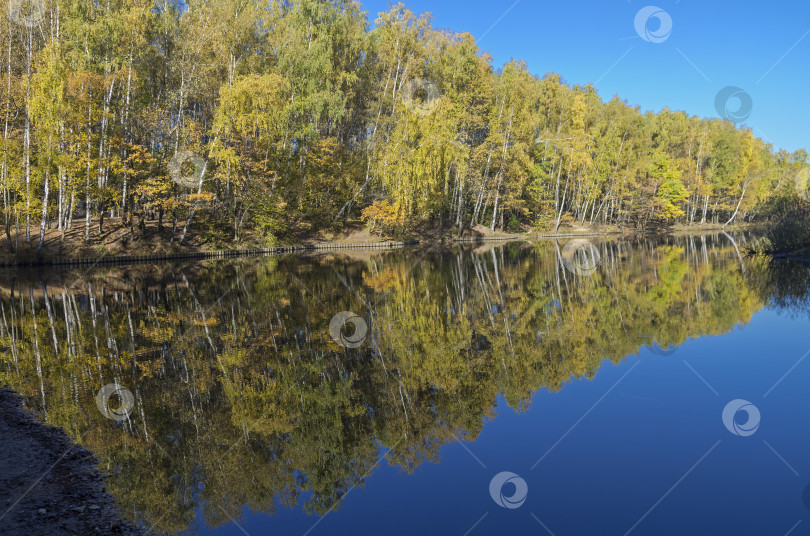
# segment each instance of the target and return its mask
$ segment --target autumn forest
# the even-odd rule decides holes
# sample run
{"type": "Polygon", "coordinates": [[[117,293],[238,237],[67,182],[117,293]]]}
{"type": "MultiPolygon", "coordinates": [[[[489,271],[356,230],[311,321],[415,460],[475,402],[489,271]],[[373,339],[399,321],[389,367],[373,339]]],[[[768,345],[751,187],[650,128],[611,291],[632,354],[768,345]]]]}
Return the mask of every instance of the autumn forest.
{"type": "Polygon", "coordinates": [[[565,226],[616,226],[642,230],[662,226],[766,220],[801,196],[795,185],[808,159],[808,153],[777,150],[745,128],[727,120],[701,118],[674,111],[644,112],[615,96],[607,100],[590,85],[570,85],[559,74],[533,75],[537,68],[516,60],[498,67],[470,34],[434,28],[429,14],[415,14],[401,4],[373,16],[354,0],[203,0],[171,1],[7,0],[9,16],[0,29],[2,45],[0,175],[5,243],[12,253],[25,243],[41,252],[47,231],[62,237],[71,230],[91,245],[112,221],[130,230],[135,240],[152,221],[173,244],[182,244],[191,229],[237,244],[247,240],[270,245],[359,225],[381,235],[398,236],[426,227],[461,234],[476,228],[504,231],[556,231],[565,226]]]}

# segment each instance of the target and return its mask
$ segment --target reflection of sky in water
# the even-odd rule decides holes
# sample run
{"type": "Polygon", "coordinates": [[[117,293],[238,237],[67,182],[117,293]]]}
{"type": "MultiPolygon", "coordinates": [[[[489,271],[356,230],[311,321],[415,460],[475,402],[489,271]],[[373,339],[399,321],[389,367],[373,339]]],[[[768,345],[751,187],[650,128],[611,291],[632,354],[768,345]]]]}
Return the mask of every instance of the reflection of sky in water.
{"type": "MultiPolygon", "coordinates": [[[[629,534],[669,535],[698,534],[785,534],[799,522],[810,527],[810,491],[804,491],[810,479],[810,399],[806,387],[810,382],[810,358],[800,364],[766,397],[762,396],[810,349],[806,318],[791,319],[767,309],[755,315],[747,329],[686,342],[673,356],[661,357],[646,350],[617,366],[605,365],[593,381],[576,381],[557,393],[537,392],[530,410],[519,415],[499,398],[496,418],[487,423],[477,441],[465,444],[472,454],[457,443],[442,447],[440,464],[423,464],[410,476],[384,464],[366,480],[366,489],[355,489],[346,497],[339,512],[329,514],[309,534],[463,534],[485,515],[469,534],[547,534],[535,517],[556,534],[624,534],[657,504],[629,534]],[[724,428],[720,415],[726,403],[735,398],[746,398],[762,411],[762,426],[752,437],[735,437],[724,428]],[[489,480],[504,469],[520,475],[528,484],[528,498],[522,507],[513,511],[495,505],[488,492],[489,480]],[[695,368],[719,396],[688,368],[684,360],[695,368]],[[529,469],[548,452],[534,470],[529,469]]],[[[294,511],[282,511],[272,517],[248,515],[240,525],[251,534],[304,534],[315,521],[294,511]]],[[[215,534],[243,534],[235,524],[220,528],[215,534]]]]}
{"type": "MultiPolygon", "coordinates": [[[[72,326],[71,349],[86,343],[90,364],[75,382],[69,365],[56,366],[48,354],[52,329],[38,290],[38,335],[44,366],[42,395],[31,355],[22,355],[22,373],[7,365],[5,373],[37,412],[44,397],[51,422],[64,417],[53,409],[67,399],[65,412],[103,463],[117,467],[110,487],[140,506],[160,496],[146,527],[168,512],[184,511],[175,528],[195,520],[200,534],[468,534],[783,534],[809,526],[810,423],[810,359],[801,360],[810,347],[806,315],[786,315],[762,304],[762,296],[787,283],[756,276],[757,266],[747,266],[745,279],[737,251],[722,237],[643,244],[597,243],[602,264],[589,277],[567,270],[554,242],[429,255],[413,251],[371,256],[353,264],[290,257],[129,272],[135,283],[114,270],[94,283],[93,298],[85,288],[71,295],[49,282],[53,327],[64,350],[64,318],[83,327],[72,326]],[[98,374],[109,384],[115,377],[136,395],[131,429],[84,410],[93,402],[98,374]],[[414,459],[412,475],[385,460],[373,467],[375,444],[381,454],[400,445],[436,444],[438,463],[414,459]],[[761,412],[761,425],[751,437],[734,436],[720,418],[728,402],[747,400],[761,412]],[[341,350],[330,333],[330,318],[339,329],[356,312],[369,330],[359,349],[341,350]],[[349,491],[335,509],[327,499],[324,517],[302,513],[302,505],[319,498],[312,486],[325,497],[333,485],[349,491]],[[495,504],[490,489],[493,476],[512,472],[500,496],[509,498],[527,488],[527,498],[515,497],[512,510],[495,504]],[[281,500],[272,482],[298,483],[300,495],[288,508],[281,500]],[[460,444],[455,436],[483,420],[484,426],[460,444]],[[273,412],[271,429],[252,417],[264,411],[273,412]],[[160,476],[168,470],[174,491],[162,490],[160,476]],[[198,505],[206,500],[207,517],[220,526],[209,528],[198,505]],[[244,424],[260,423],[245,442],[244,424]],[[137,378],[131,372],[130,346],[139,368],[137,378]],[[171,464],[151,442],[161,441],[171,464]],[[356,474],[339,472],[356,462],[356,474]],[[82,404],[74,409],[75,384],[82,404]],[[407,442],[397,435],[409,425],[407,442]],[[92,330],[98,329],[98,358],[92,330]],[[178,507],[172,493],[188,502],[178,507]]],[[[802,271],[793,271],[789,285],[797,286],[802,271]]]]}

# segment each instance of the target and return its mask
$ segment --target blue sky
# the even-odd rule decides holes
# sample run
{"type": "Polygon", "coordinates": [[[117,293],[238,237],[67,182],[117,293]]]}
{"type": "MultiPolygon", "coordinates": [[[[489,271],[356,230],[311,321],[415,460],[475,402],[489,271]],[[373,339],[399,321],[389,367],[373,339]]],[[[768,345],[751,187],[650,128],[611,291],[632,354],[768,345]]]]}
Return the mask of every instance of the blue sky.
{"type": "MultiPolygon", "coordinates": [[[[432,11],[436,27],[473,33],[482,48],[494,56],[496,69],[512,58],[524,59],[534,74],[557,72],[570,83],[594,83],[603,99],[609,99],[615,94],[644,110],[659,110],[665,106],[703,117],[719,117],[714,98],[725,86],[737,86],[749,94],[754,107],[744,124],[753,128],[756,135],[787,151],[810,146],[810,2],[803,0],[739,1],[725,0],[558,0],[554,1],[524,0],[487,1],[479,0],[406,0],[406,6],[416,12],[432,11]],[[634,24],[638,11],[650,5],[658,7],[672,18],[672,31],[661,43],[649,42],[639,37],[634,24]]],[[[388,0],[360,0],[373,23],[377,12],[387,9],[388,0]]],[[[655,33],[661,23],[653,17],[645,28],[655,33]]],[[[734,111],[740,103],[733,99],[728,107],[734,111]]]]}

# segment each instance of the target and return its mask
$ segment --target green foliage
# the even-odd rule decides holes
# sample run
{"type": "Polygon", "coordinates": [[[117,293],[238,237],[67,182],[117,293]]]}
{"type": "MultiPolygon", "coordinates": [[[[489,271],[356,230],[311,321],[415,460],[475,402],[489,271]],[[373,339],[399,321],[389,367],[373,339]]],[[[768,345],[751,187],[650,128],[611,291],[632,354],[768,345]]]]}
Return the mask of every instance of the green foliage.
{"type": "Polygon", "coordinates": [[[688,197],[688,193],[682,182],[682,171],[673,166],[666,154],[659,152],[653,155],[653,161],[648,170],[649,176],[658,183],[657,198],[661,217],[669,221],[685,214],[682,205],[688,197]]]}
{"type": "Polygon", "coordinates": [[[810,253],[807,249],[810,244],[810,203],[799,200],[792,207],[786,208],[779,218],[771,222],[764,237],[755,243],[752,252],[759,254],[792,254],[810,258],[810,253]]]}
{"type": "Polygon", "coordinates": [[[263,240],[285,240],[353,225],[374,202],[386,201],[396,213],[400,232],[432,226],[464,232],[478,225],[513,231],[525,225],[543,229],[608,224],[645,228],[657,222],[692,224],[769,220],[792,185],[786,178],[808,162],[807,151],[781,152],[727,121],[703,119],[671,110],[643,113],[617,98],[605,102],[591,85],[569,85],[553,72],[538,79],[524,62],[513,60],[497,68],[469,34],[435,29],[430,14],[415,14],[400,3],[370,17],[356,0],[307,0],[154,2],[145,0],[60,0],[59,9],[49,10],[42,31],[29,33],[13,25],[0,30],[4,50],[22,51],[9,58],[1,102],[8,125],[0,142],[0,181],[7,242],[13,247],[12,228],[30,234],[31,226],[64,230],[83,224],[88,242],[101,240],[105,214],[130,219],[170,216],[183,241],[189,225],[199,226],[197,237],[227,232],[236,244],[255,234],[263,240]],[[173,185],[167,165],[179,151],[194,151],[208,162],[199,198],[188,198],[189,189],[173,185]],[[408,99],[427,99],[415,108],[408,99]]]}

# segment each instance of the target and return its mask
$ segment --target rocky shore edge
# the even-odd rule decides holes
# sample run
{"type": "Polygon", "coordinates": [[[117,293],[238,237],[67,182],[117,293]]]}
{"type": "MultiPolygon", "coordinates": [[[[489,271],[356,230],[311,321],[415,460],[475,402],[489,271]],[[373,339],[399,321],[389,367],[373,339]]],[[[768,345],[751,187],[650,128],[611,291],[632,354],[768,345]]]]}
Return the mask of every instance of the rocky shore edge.
{"type": "Polygon", "coordinates": [[[105,489],[105,479],[97,467],[97,460],[92,453],[71,441],[62,429],[40,423],[22,407],[22,399],[15,391],[0,388],[0,533],[7,536],[66,535],[96,535],[139,536],[144,533],[142,529],[121,518],[114,499],[105,489]]]}

